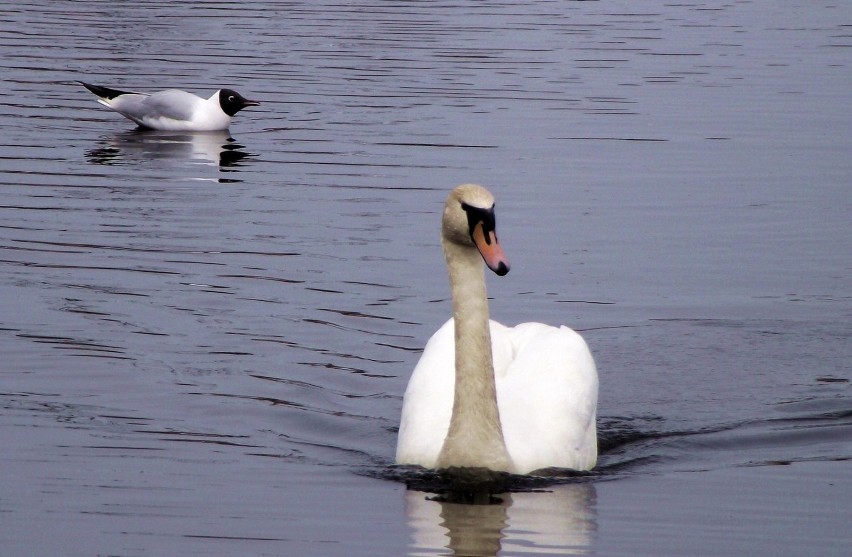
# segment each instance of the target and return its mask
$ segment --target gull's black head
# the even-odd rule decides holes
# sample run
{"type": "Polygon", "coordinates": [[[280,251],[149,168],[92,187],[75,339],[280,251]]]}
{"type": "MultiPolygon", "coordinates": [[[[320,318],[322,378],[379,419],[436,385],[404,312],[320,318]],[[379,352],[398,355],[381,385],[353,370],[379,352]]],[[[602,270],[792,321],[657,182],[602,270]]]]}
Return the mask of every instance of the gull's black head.
{"type": "Polygon", "coordinates": [[[219,103],[222,110],[229,116],[233,116],[242,109],[251,106],[256,106],[260,104],[259,102],[247,99],[232,89],[221,89],[219,92],[219,103]]]}

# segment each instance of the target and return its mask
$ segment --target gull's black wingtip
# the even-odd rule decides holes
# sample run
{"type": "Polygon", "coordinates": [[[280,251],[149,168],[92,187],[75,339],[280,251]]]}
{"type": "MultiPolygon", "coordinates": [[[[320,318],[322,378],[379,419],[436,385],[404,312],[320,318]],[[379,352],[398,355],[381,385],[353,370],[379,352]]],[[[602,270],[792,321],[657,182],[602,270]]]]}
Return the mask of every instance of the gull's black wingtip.
{"type": "Polygon", "coordinates": [[[91,92],[100,98],[110,99],[130,93],[126,91],[122,91],[105,87],[90,84],[78,80],[78,82],[91,92]]]}

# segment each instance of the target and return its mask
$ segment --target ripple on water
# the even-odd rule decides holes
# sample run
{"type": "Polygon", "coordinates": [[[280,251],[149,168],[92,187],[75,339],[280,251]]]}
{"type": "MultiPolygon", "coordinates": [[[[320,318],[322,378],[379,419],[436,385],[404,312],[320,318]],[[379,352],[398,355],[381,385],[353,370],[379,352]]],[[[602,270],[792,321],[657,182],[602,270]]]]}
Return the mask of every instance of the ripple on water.
{"type": "MultiPolygon", "coordinates": [[[[203,540],[233,544],[249,555],[274,552],[249,540],[282,540],[282,521],[299,527],[285,542],[291,554],[326,552],[434,554],[460,545],[473,522],[489,525],[481,547],[528,555],[541,547],[581,552],[613,538],[613,515],[623,516],[626,544],[599,553],[677,554],[659,545],[681,533],[685,547],[720,541],[701,537],[711,515],[721,524],[804,500],[825,510],[832,495],[792,474],[757,504],[715,500],[725,517],[693,504],[661,505],[658,491],[699,498],[731,492],[729,478],[768,478],[774,469],[848,461],[850,355],[848,237],[849,36],[842,8],[793,2],[775,6],[770,19],[757,3],[674,4],[639,10],[629,3],[419,3],[261,2],[217,3],[130,2],[18,3],[2,17],[4,100],[0,105],[0,271],[4,498],[4,525],[30,549],[34,541],[82,548],[79,554],[135,552],[141,546],[163,554],[215,553],[203,540]],[[451,311],[438,236],[440,210],[448,188],[465,181],[483,182],[497,193],[501,236],[514,265],[510,276],[489,282],[493,316],[508,323],[535,319],[579,328],[594,351],[601,376],[600,463],[594,474],[564,479],[511,478],[500,503],[472,510],[409,490],[402,499],[376,477],[441,492],[434,473],[390,465],[404,386],[421,348],[451,311]],[[228,134],[139,133],[121,117],[99,106],[76,79],[130,89],[180,88],[207,95],[226,84],[261,100],[262,106],[238,114],[228,134]],[[386,527],[405,514],[414,540],[383,552],[361,546],[407,532],[386,527]],[[59,524],[63,536],[44,535],[59,524]]],[[[819,525],[800,513],[793,528],[760,531],[793,547],[825,547],[818,541],[773,535],[819,525]]],[[[754,541],[754,520],[726,529],[754,541]]],[[[819,523],[833,525],[831,512],[818,512],[819,523]]]]}

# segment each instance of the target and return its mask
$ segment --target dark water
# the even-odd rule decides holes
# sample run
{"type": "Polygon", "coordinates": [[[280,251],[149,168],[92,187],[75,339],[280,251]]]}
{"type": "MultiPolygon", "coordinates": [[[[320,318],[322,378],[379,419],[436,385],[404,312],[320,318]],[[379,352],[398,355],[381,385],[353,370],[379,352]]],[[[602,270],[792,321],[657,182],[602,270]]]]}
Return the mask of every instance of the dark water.
{"type": "Polygon", "coordinates": [[[0,9],[2,58],[0,186],[0,442],[0,552],[4,555],[607,555],[846,555],[852,514],[852,364],[852,8],[845,3],[353,2],[18,3],[0,9]],[[501,505],[478,507],[443,505],[382,476],[392,460],[402,392],[426,338],[449,316],[448,290],[438,240],[438,213],[449,188],[470,181],[486,184],[498,198],[498,226],[513,267],[509,276],[489,278],[493,317],[508,323],[532,319],[580,329],[595,353],[601,378],[599,478],[513,495],[501,505]],[[264,103],[237,115],[229,134],[137,134],[130,123],[97,105],[75,79],[126,89],[183,88],[206,95],[226,85],[264,103]]]}

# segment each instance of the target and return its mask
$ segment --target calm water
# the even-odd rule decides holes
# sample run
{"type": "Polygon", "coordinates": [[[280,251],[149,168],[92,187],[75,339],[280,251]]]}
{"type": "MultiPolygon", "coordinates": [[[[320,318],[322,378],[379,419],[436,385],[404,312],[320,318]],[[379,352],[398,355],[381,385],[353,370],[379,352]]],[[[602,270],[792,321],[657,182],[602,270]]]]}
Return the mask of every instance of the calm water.
{"type": "Polygon", "coordinates": [[[844,2],[715,3],[513,2],[241,2],[23,2],[1,8],[0,199],[0,553],[16,555],[615,555],[845,555],[850,544],[852,428],[852,7],[844,2]],[[468,180],[488,185],[498,198],[498,227],[513,266],[509,276],[488,278],[494,318],[509,323],[532,319],[581,329],[596,356],[601,378],[599,479],[508,496],[501,507],[444,506],[383,476],[392,461],[402,393],[423,344],[449,315],[448,289],[438,241],[439,212],[449,188],[468,180]],[[227,85],[264,104],[238,114],[228,134],[139,133],[73,81],[79,79],[133,91],[177,87],[207,95],[227,85]]]}

